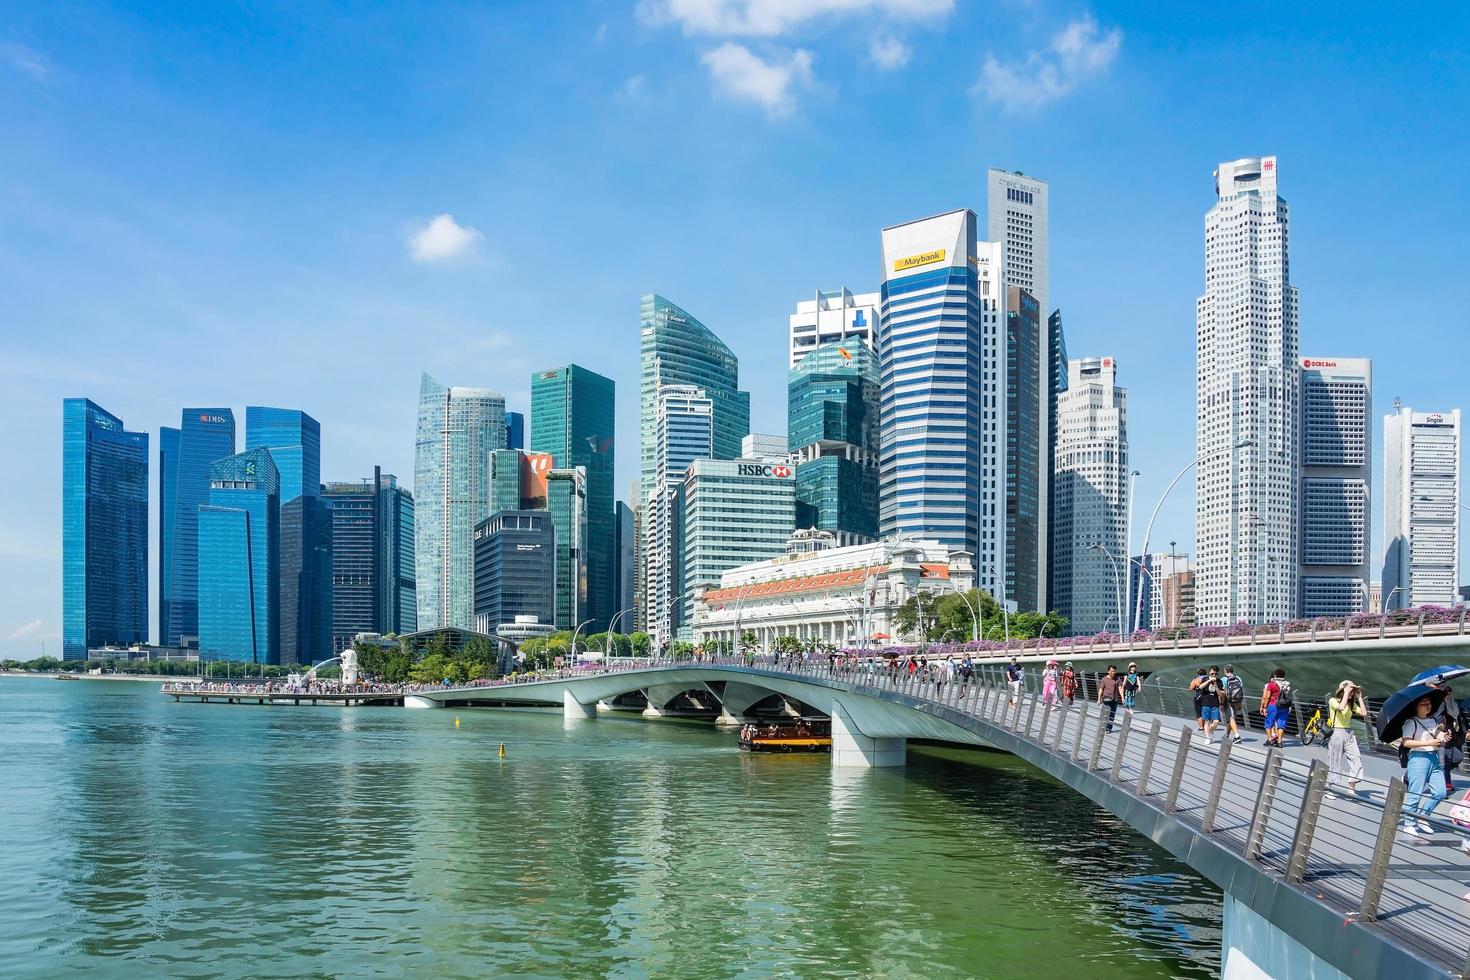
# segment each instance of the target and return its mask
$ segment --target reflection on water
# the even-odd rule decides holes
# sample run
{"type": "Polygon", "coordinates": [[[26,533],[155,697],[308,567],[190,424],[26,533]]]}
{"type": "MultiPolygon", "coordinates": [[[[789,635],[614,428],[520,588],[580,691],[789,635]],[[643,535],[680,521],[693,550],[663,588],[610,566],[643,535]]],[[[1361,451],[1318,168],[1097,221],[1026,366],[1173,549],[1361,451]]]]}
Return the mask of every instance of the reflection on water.
{"type": "Polygon", "coordinates": [[[1213,975],[1218,965],[1220,893],[1108,815],[1008,755],[936,748],[914,749],[905,771],[832,770],[827,756],[750,756],[705,724],[616,717],[566,727],[556,712],[482,711],[450,711],[175,705],[144,684],[0,679],[0,726],[8,752],[0,776],[7,845],[0,853],[0,975],[196,976],[439,975],[767,976],[772,975],[1035,977],[1066,974],[1138,977],[1213,975]]]}

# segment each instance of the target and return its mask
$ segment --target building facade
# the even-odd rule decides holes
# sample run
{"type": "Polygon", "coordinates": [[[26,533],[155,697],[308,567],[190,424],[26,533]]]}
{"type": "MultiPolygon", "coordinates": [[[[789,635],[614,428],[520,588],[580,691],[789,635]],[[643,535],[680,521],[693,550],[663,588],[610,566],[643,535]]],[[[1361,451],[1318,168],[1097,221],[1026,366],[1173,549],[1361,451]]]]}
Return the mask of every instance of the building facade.
{"type": "Polygon", "coordinates": [[[512,449],[527,449],[525,438],[525,417],[523,413],[517,412],[505,412],[505,423],[506,435],[505,448],[512,449]]]}
{"type": "Polygon", "coordinates": [[[1127,529],[1129,461],[1126,390],[1118,386],[1116,361],[1109,357],[1073,358],[1068,365],[1068,383],[1058,402],[1056,450],[1053,485],[1056,516],[1054,570],[1055,610],[1068,619],[1068,631],[1077,636],[1127,629],[1118,612],[1123,592],[1121,578],[1127,553],[1127,529]]]}
{"type": "Polygon", "coordinates": [[[1198,625],[1195,606],[1195,572],[1191,562],[1180,556],[1172,572],[1156,577],[1159,599],[1156,607],[1157,619],[1152,629],[1189,629],[1198,625]]]}
{"type": "Polygon", "coordinates": [[[796,471],[790,464],[757,458],[730,461],[701,459],[691,463],[684,478],[682,526],[682,589],[685,593],[680,622],[689,622],[696,592],[717,587],[725,570],[782,555],[796,527],[796,471]]]}
{"type": "Polygon", "coordinates": [[[1384,611],[1430,604],[1451,606],[1458,600],[1461,503],[1461,411],[1419,413],[1396,402],[1394,414],[1385,417],[1384,455],[1385,459],[1384,517],[1385,555],[1381,584],[1384,611]]]}
{"type": "Polygon", "coordinates": [[[320,425],[313,417],[299,410],[247,405],[245,450],[268,448],[280,478],[280,581],[278,642],[279,664],[314,664],[332,656],[332,521],[327,506],[320,498],[320,425]]]}
{"type": "Polygon", "coordinates": [[[789,317],[790,367],[795,368],[806,355],[818,347],[834,342],[848,346],[856,344],[872,349],[876,347],[876,328],[881,296],[877,293],[855,294],[844,288],[834,292],[818,290],[812,300],[798,302],[796,312],[789,317]]]}
{"type": "Polygon", "coordinates": [[[614,509],[614,579],[613,616],[617,617],[622,614],[610,628],[614,627],[622,632],[632,632],[635,627],[636,599],[636,519],[634,511],[626,502],[618,500],[614,509]]]}
{"type": "Polygon", "coordinates": [[[645,490],[643,558],[645,600],[644,627],[653,641],[655,650],[672,641],[682,607],[682,555],[678,544],[682,512],[679,501],[685,474],[695,460],[712,458],[714,402],[705,396],[702,389],[685,385],[664,385],[658,392],[655,427],[655,471],[645,490]]]}
{"type": "Polygon", "coordinates": [[[62,630],[64,659],[86,659],[88,648],[148,642],[149,586],[148,576],[149,440],[147,433],[126,431],[123,421],[84,397],[63,400],[62,464],[62,630]]]}
{"type": "Polygon", "coordinates": [[[1050,458],[1043,459],[1047,436],[1045,412],[1050,406],[1050,393],[1046,389],[1050,372],[1048,346],[1042,332],[1040,308],[1034,296],[1016,285],[1006,286],[1006,377],[1007,399],[1004,472],[1006,525],[1004,574],[1006,595],[1023,609],[1038,610],[1045,606],[1046,561],[1040,553],[1047,538],[1045,515],[1047,510],[1046,485],[1053,466],[1050,458]]]}
{"type": "Polygon", "coordinates": [[[982,587],[999,596],[1005,534],[1003,455],[1000,439],[1006,415],[1004,334],[999,316],[1004,304],[999,246],[978,243],[976,215],[967,209],[886,228],[881,236],[884,267],[878,337],[881,418],[880,433],[879,532],[940,541],[945,547],[974,554],[982,587]]]}
{"type": "Polygon", "coordinates": [[[226,660],[264,664],[279,664],[279,599],[280,481],[270,450],[258,447],[212,463],[209,503],[199,508],[200,655],[203,660],[226,660]]]}
{"type": "Polygon", "coordinates": [[[219,407],[183,408],[180,427],[160,429],[159,508],[159,573],[158,638],[161,645],[173,648],[198,639],[198,508],[209,500],[211,463],[236,453],[236,423],[231,409],[219,407]]]}
{"type": "Polygon", "coordinates": [[[1293,618],[1298,607],[1301,515],[1299,484],[1300,410],[1298,295],[1289,275],[1288,204],[1278,193],[1276,157],[1261,157],[1222,163],[1215,173],[1217,200],[1205,216],[1205,293],[1197,300],[1197,450],[1201,457],[1196,475],[1197,613],[1202,625],[1281,621],[1293,618]]]}
{"type": "Polygon", "coordinates": [[[974,588],[974,571],[967,553],[951,553],[941,542],[920,540],[884,541],[845,547],[825,547],[808,532],[797,532],[787,553],[768,560],[729,569],[721,575],[717,588],[696,590],[691,633],[696,644],[716,644],[725,650],[748,649],[739,638],[753,633],[756,649],[771,652],[780,636],[793,636],[802,641],[839,648],[879,649],[889,643],[912,639],[899,636],[893,620],[903,604],[918,593],[941,595],[974,588]]]}
{"type": "Polygon", "coordinates": [[[332,655],[350,647],[357,633],[399,634],[416,632],[413,496],[397,484],[396,477],[375,466],[373,478],[353,483],[330,483],[323,486],[322,498],[330,507],[332,530],[332,655]]]}
{"type": "Polygon", "coordinates": [[[586,472],[581,466],[569,469],[552,469],[547,476],[547,509],[551,516],[556,535],[555,544],[555,624],[559,629],[574,630],[590,617],[588,610],[588,567],[589,529],[586,472]]]}
{"type": "Polygon", "coordinates": [[[834,339],[810,351],[788,374],[788,448],[797,473],[797,526],[831,532],[841,546],[874,540],[878,534],[879,367],[876,354],[865,345],[834,339]]]}
{"type": "Polygon", "coordinates": [[[749,459],[786,460],[788,455],[787,436],[764,433],[749,433],[742,439],[739,459],[749,459]]]}
{"type": "Polygon", "coordinates": [[[1371,488],[1372,466],[1371,363],[1366,359],[1304,357],[1301,361],[1301,495],[1302,517],[1299,615],[1311,618],[1349,615],[1366,611],[1371,575],[1371,488]]]}
{"type": "Polygon", "coordinates": [[[592,619],[587,632],[602,632],[615,612],[614,505],[614,464],[615,382],[576,364],[534,373],[531,382],[532,420],[530,442],[532,452],[550,454],[557,469],[582,468],[586,475],[586,601],[584,618],[592,619]]]}
{"type": "Polygon", "coordinates": [[[1045,416],[1046,428],[1046,443],[1043,454],[1042,475],[1046,482],[1046,499],[1045,503],[1046,529],[1042,550],[1047,559],[1045,578],[1045,610],[1056,609],[1055,582],[1058,572],[1055,566],[1059,538],[1055,529],[1057,507],[1053,472],[1059,429],[1058,415],[1061,396],[1068,384],[1068,360],[1061,311],[1055,309],[1048,318],[1048,403],[1045,416]]]}
{"type": "Polygon", "coordinates": [[[473,570],[473,533],[478,523],[490,515],[488,454],[506,446],[505,397],[487,389],[444,386],[425,373],[421,379],[415,452],[415,540],[417,619],[419,632],[447,627],[471,629],[474,621],[473,570]]]}
{"type": "Polygon", "coordinates": [[[502,624],[515,622],[517,617],[534,617],[535,622],[551,630],[556,614],[556,534],[551,512],[544,510],[503,510],[479,523],[475,530],[475,602],[476,632],[494,634],[502,624]]]}
{"type": "Polygon", "coordinates": [[[1046,181],[1020,173],[991,168],[987,174],[988,222],[988,239],[1004,246],[1004,283],[1029,292],[1036,299],[1042,318],[1052,309],[1049,305],[1049,188],[1046,181]]]}

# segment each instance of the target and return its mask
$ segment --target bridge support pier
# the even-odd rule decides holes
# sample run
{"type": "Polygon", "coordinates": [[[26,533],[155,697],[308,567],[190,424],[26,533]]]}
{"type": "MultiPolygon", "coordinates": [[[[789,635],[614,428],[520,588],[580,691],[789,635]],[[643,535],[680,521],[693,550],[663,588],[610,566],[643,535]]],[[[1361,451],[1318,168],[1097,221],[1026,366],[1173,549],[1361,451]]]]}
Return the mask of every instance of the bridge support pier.
{"type": "Polygon", "coordinates": [[[584,704],[578,701],[570,690],[564,690],[563,695],[564,718],[570,720],[595,719],[597,715],[597,703],[584,704]]]}
{"type": "Polygon", "coordinates": [[[834,700],[831,713],[832,762],[835,767],[883,767],[904,766],[906,762],[906,740],[902,738],[877,738],[866,736],[861,733],[840,701],[834,700]]]}
{"type": "Polygon", "coordinates": [[[1315,955],[1312,951],[1227,891],[1224,896],[1221,980],[1266,980],[1277,977],[1309,977],[1313,980],[1351,980],[1347,975],[1315,955]]]}
{"type": "Polygon", "coordinates": [[[407,708],[439,708],[444,706],[442,704],[432,699],[418,695],[410,694],[404,695],[404,706],[407,708]]]}

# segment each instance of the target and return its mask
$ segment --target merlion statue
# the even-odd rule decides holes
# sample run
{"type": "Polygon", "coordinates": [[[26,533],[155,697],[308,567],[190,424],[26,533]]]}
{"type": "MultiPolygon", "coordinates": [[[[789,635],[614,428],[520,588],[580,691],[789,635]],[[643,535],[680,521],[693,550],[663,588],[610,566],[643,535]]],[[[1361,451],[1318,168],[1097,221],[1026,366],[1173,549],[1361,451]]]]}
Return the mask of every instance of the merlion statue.
{"type": "Polygon", "coordinates": [[[344,685],[353,685],[357,683],[358,677],[358,656],[356,650],[350,647],[341,652],[341,677],[344,685]]]}

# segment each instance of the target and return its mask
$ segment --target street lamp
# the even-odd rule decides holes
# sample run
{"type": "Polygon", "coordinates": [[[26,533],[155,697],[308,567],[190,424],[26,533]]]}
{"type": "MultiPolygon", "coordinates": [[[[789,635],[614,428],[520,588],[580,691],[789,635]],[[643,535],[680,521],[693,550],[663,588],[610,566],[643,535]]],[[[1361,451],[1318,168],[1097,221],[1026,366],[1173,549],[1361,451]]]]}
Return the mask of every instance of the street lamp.
{"type": "MultiPolygon", "coordinates": [[[[1192,468],[1201,462],[1249,446],[1255,446],[1253,439],[1244,439],[1228,448],[1202,454],[1183,467],[1169,484],[1153,510],[1146,528],[1140,554],[1145,555],[1149,553],[1153,525],[1163,504],[1180,479],[1192,468]]],[[[1142,589],[1135,601],[1133,617],[1135,621],[1141,617],[1142,589]]]]}
{"type": "Polygon", "coordinates": [[[575,664],[577,649],[576,651],[577,637],[581,629],[593,621],[590,617],[581,623],[575,628],[571,639],[570,652],[572,660],[575,664]]]}
{"type": "Polygon", "coordinates": [[[1088,546],[1089,550],[1095,550],[1104,554],[1109,560],[1112,566],[1115,580],[1115,599],[1117,607],[1117,619],[1121,630],[1123,623],[1123,606],[1121,578],[1117,559],[1109,549],[1099,543],[1093,543],[1088,546]]]}
{"type": "Polygon", "coordinates": [[[972,642],[978,642],[979,637],[978,596],[976,602],[972,604],[967,595],[959,589],[953,579],[946,579],[953,592],[961,598],[972,615],[972,642]]]}
{"type": "Polygon", "coordinates": [[[1004,583],[994,564],[988,566],[990,572],[995,580],[1001,587],[1002,594],[1000,598],[1000,603],[1003,613],[1004,636],[1007,647],[1009,642],[1008,609],[1008,605],[1004,595],[1004,583]]]}
{"type": "MultiPolygon", "coordinates": [[[[610,621],[608,629],[608,635],[613,637],[613,643],[614,651],[618,650],[617,649],[615,627],[621,617],[628,613],[633,612],[636,607],[630,607],[621,610],[614,615],[610,621]]],[[[631,652],[631,642],[630,644],[630,654],[631,652]]]]}

